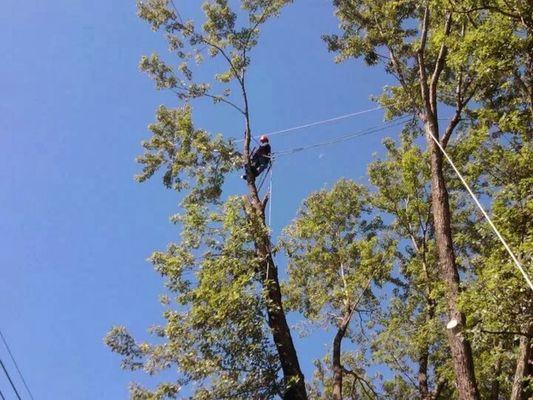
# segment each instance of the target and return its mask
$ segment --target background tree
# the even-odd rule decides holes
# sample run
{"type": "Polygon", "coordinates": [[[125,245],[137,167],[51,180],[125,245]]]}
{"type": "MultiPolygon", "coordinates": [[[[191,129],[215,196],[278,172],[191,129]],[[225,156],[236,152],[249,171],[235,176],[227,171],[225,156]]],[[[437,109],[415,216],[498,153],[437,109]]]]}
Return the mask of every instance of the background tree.
{"type": "Polygon", "coordinates": [[[385,391],[396,399],[418,398],[424,400],[451,398],[453,385],[447,372],[451,366],[446,357],[447,349],[445,336],[439,319],[446,307],[442,299],[442,288],[438,275],[433,224],[431,218],[430,176],[428,156],[413,142],[419,133],[408,126],[401,137],[401,142],[398,146],[392,139],[386,139],[387,157],[383,160],[377,160],[368,166],[370,181],[377,189],[372,198],[372,205],[385,214],[384,219],[388,221],[387,228],[398,242],[397,267],[391,281],[395,286],[380,323],[380,331],[373,344],[374,356],[378,362],[384,362],[395,374],[395,378],[385,383],[385,391]]]}
{"type": "Polygon", "coordinates": [[[493,2],[466,1],[459,4],[443,1],[397,1],[391,2],[334,0],[343,33],[326,37],[330,50],[338,52],[338,61],[353,57],[363,57],[370,66],[381,62],[387,71],[397,79],[398,86],[389,87],[380,99],[392,115],[415,114],[424,127],[430,159],[432,212],[440,274],[444,284],[449,320],[454,322],[448,332],[448,341],[450,345],[460,399],[479,399],[470,342],[465,333],[467,320],[460,307],[461,278],[455,252],[452,228],[452,214],[445,176],[443,156],[434,140],[439,140],[443,148],[447,146],[471,100],[481,101],[487,97],[487,92],[500,83],[503,77],[521,68],[515,54],[522,54],[521,27],[517,27],[516,20],[489,5],[493,2]],[[453,116],[442,132],[439,126],[439,108],[452,109],[453,116]]]}
{"type": "Polygon", "coordinates": [[[345,392],[350,394],[352,385],[343,385],[344,377],[348,376],[361,385],[359,392],[373,391],[371,385],[365,380],[360,366],[355,370],[350,370],[343,361],[342,342],[347,336],[364,348],[358,349],[362,355],[369,349],[364,347],[365,338],[361,331],[365,327],[356,328],[351,322],[357,314],[361,322],[365,324],[372,320],[372,316],[379,304],[373,292],[373,286],[381,283],[389,272],[393,246],[388,240],[378,237],[379,219],[371,218],[367,190],[351,181],[341,179],[329,191],[322,190],[312,194],[304,202],[296,218],[285,231],[283,245],[289,258],[289,279],[285,288],[288,307],[302,313],[306,319],[315,323],[333,326],[336,330],[332,345],[332,353],[328,363],[331,367],[331,395],[333,399],[340,400],[345,392]]]}

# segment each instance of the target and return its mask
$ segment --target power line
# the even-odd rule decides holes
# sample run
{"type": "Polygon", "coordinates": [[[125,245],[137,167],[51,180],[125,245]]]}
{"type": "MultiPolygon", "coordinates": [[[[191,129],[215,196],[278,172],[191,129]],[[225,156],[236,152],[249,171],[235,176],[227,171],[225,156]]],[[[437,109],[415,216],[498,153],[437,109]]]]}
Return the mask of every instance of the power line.
{"type": "Polygon", "coordinates": [[[516,266],[524,277],[532,291],[533,289],[533,284],[528,275],[501,234],[494,224],[476,196],[471,189],[447,153],[444,149],[440,142],[433,134],[434,133],[427,131],[432,139],[437,145],[446,158],[449,163],[470,195],[481,212],[497,236],[504,246],[516,266]]]}
{"type": "Polygon", "coordinates": [[[8,343],[1,330],[0,328],[0,337],[5,346],[12,361],[21,379],[21,380],[31,399],[34,400],[33,394],[32,393],[16,361],[8,343]]]}
{"type": "Polygon", "coordinates": [[[16,395],[18,400],[22,400],[7,370],[5,367],[5,366],[1,359],[0,360],[0,364],[12,388],[16,395]]]}
{"type": "Polygon", "coordinates": [[[0,391],[0,398],[1,400],[5,400],[5,398],[1,390],[0,391]]]}

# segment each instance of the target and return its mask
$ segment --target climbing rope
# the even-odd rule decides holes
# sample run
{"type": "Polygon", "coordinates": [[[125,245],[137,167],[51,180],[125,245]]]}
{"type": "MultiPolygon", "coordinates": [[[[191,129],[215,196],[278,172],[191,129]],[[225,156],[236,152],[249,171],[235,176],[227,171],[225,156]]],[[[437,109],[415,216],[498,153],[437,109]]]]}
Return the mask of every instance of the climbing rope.
{"type": "Polygon", "coordinates": [[[268,224],[269,228],[271,226],[272,212],[272,186],[273,166],[273,160],[272,160],[270,165],[271,165],[270,171],[269,188],[269,205],[268,220],[268,224]]]}
{"type": "Polygon", "coordinates": [[[328,141],[311,144],[307,146],[298,147],[273,153],[277,156],[284,156],[292,154],[297,152],[311,149],[321,147],[346,141],[354,139],[359,137],[364,136],[375,133],[394,127],[402,125],[412,119],[409,117],[405,117],[385,123],[384,123],[365,129],[356,132],[351,134],[338,137],[328,141]]]}
{"type": "Polygon", "coordinates": [[[270,171],[272,166],[272,159],[269,163],[269,165],[264,174],[261,175],[263,175],[259,185],[258,186],[258,192],[260,192],[263,186],[270,171]]]}
{"type": "MultiPolygon", "coordinates": [[[[261,135],[273,136],[281,134],[295,131],[330,123],[339,121],[345,119],[351,118],[357,116],[384,109],[383,105],[374,108],[363,110],[326,119],[305,124],[287,128],[280,130],[272,131],[264,133],[261,135]]],[[[245,139],[240,139],[235,141],[235,143],[243,142],[245,139]]],[[[261,136],[250,136],[254,140],[261,136]]]]}
{"type": "Polygon", "coordinates": [[[476,205],[479,209],[509,254],[516,267],[517,267],[525,279],[529,287],[533,290],[533,283],[513,252],[483,207],[480,202],[455,165],[452,160],[443,147],[438,139],[430,132],[428,132],[430,137],[436,144],[445,157],[452,168],[474,201],[476,205]]]}

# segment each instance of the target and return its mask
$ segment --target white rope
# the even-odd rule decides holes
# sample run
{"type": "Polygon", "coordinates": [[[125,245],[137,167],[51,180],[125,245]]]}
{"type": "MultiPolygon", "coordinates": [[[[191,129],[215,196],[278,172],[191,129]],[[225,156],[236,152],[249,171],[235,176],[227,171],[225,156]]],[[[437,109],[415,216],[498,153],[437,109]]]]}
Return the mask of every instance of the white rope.
{"type": "Polygon", "coordinates": [[[502,243],[512,259],[514,263],[524,277],[532,291],[533,289],[533,283],[505,240],[502,236],[481,204],[451,159],[447,153],[442,146],[438,139],[430,132],[428,132],[430,136],[437,145],[446,158],[449,163],[467,190],[477,206],[496,234],[499,239],[502,243]]]}
{"type": "Polygon", "coordinates": [[[411,119],[407,117],[403,117],[396,120],[391,121],[387,122],[368,128],[358,131],[354,133],[334,138],[328,141],[316,143],[305,146],[295,148],[288,150],[284,150],[276,152],[275,153],[276,156],[284,156],[292,154],[297,152],[315,148],[321,147],[346,141],[354,139],[363,136],[375,133],[394,127],[404,124],[411,119]]]}
{"type": "MultiPolygon", "coordinates": [[[[262,134],[258,136],[254,136],[251,138],[259,138],[263,135],[269,136],[273,136],[281,134],[321,125],[334,122],[341,120],[376,111],[383,109],[384,107],[380,106],[373,108],[359,111],[331,118],[309,123],[280,130],[267,132],[262,134]]],[[[235,141],[236,143],[243,142],[245,139],[240,139],[235,141]]]]}
{"type": "Polygon", "coordinates": [[[268,226],[271,227],[272,211],[272,184],[273,166],[273,162],[271,162],[270,174],[269,189],[269,209],[268,226]]]}

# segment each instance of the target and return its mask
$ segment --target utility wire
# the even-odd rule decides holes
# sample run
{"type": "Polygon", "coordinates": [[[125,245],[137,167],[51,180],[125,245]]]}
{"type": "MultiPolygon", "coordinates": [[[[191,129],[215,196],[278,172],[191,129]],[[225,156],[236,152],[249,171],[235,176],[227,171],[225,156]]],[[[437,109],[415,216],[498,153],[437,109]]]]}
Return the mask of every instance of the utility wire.
{"type": "Polygon", "coordinates": [[[430,132],[428,132],[433,141],[436,143],[440,150],[444,155],[451,166],[468,192],[483,215],[499,239],[502,243],[509,254],[514,263],[521,273],[525,279],[532,291],[533,289],[533,284],[531,280],[526,272],[503,237],[500,233],[483,207],[480,202],[455,165],[447,153],[444,149],[439,140],[430,132]]]}
{"type": "Polygon", "coordinates": [[[1,400],[5,400],[5,398],[1,390],[0,391],[0,398],[1,400]]]}
{"type": "Polygon", "coordinates": [[[23,384],[31,399],[34,400],[33,394],[32,393],[20,369],[16,361],[8,343],[1,330],[0,328],[0,337],[5,346],[12,361],[20,377],[23,384]]]}
{"type": "Polygon", "coordinates": [[[0,358],[0,364],[12,388],[15,393],[18,400],[22,400],[17,390],[15,385],[10,376],[4,364],[0,358]]]}

